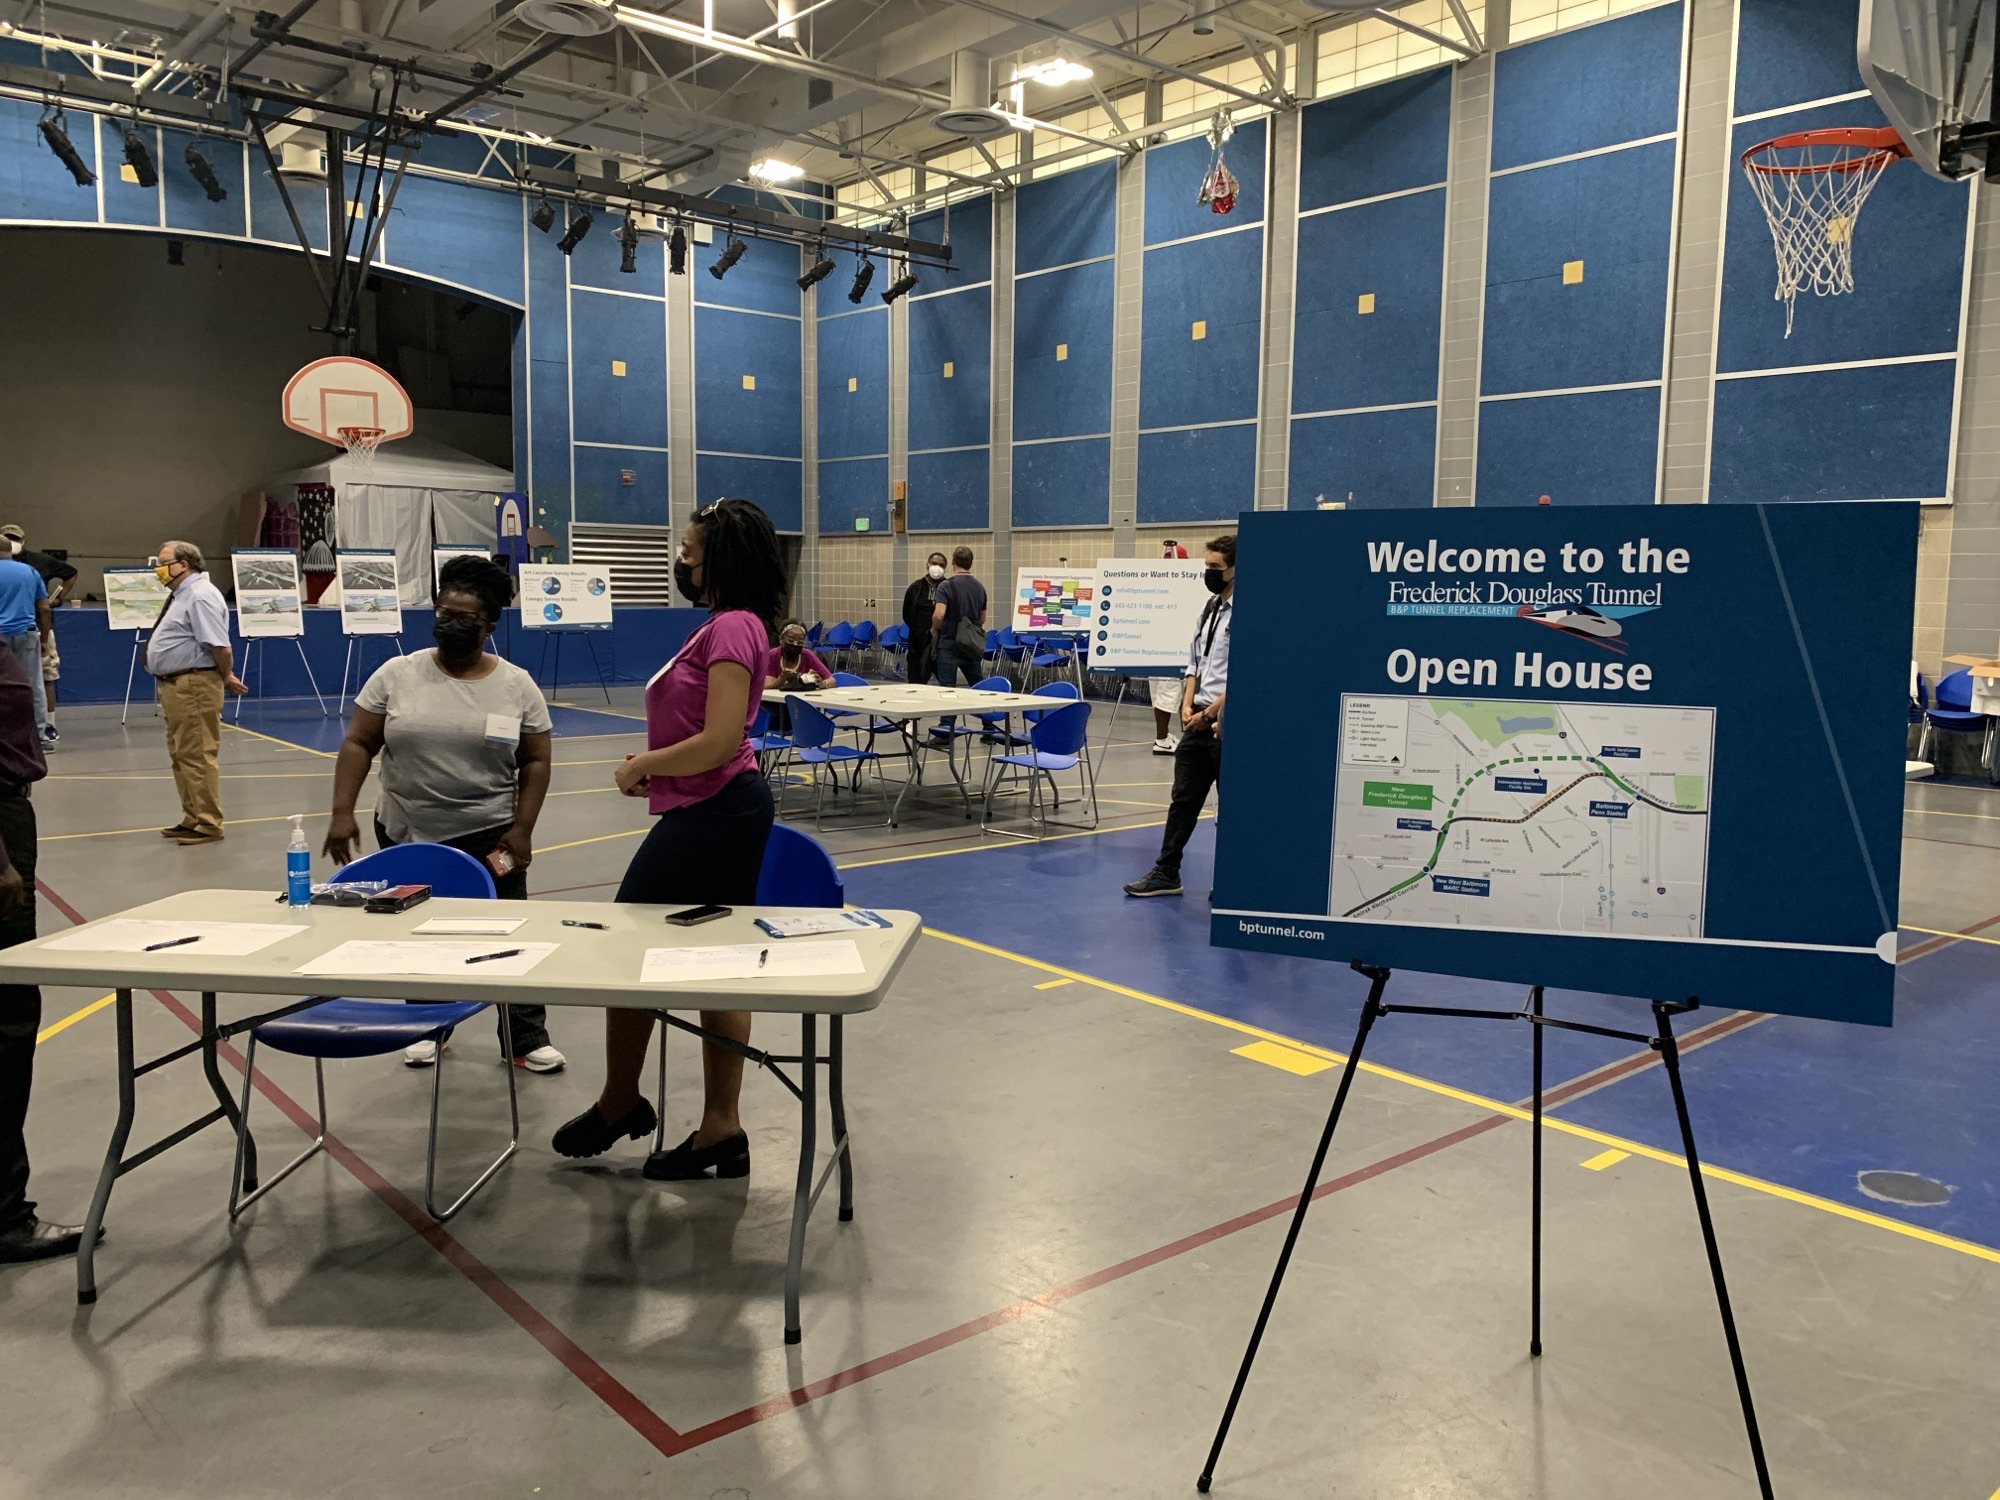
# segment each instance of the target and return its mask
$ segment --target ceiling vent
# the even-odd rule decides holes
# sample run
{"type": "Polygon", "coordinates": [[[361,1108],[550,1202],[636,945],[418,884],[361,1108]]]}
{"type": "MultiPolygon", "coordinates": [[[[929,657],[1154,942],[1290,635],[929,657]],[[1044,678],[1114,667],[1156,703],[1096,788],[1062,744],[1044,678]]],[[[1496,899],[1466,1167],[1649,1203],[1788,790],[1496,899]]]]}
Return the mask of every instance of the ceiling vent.
{"type": "Polygon", "coordinates": [[[276,175],[289,187],[325,187],[327,180],[326,153],[323,147],[295,139],[283,142],[277,149],[278,162],[276,175]]]}
{"type": "Polygon", "coordinates": [[[1008,120],[991,108],[990,63],[983,55],[961,50],[952,56],[950,106],[931,117],[931,126],[945,133],[974,138],[992,137],[1011,129],[1008,120]]]}
{"type": "Polygon", "coordinates": [[[582,37],[601,35],[610,31],[615,23],[612,4],[593,0],[522,0],[512,14],[525,25],[546,33],[582,37]]]}

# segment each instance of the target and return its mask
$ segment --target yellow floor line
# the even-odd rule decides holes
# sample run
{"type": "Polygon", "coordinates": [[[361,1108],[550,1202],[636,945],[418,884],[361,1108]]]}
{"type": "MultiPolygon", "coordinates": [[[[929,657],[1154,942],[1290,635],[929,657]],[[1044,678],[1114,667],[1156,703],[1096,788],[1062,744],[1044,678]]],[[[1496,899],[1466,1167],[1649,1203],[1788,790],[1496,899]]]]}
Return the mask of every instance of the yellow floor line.
{"type": "Polygon", "coordinates": [[[296,751],[327,759],[337,759],[337,752],[330,752],[316,749],[251,729],[225,720],[221,727],[296,751]]]}
{"type": "Polygon", "coordinates": [[[642,722],[646,722],[646,715],[618,711],[608,707],[587,706],[555,700],[549,700],[550,707],[561,707],[575,711],[597,714],[642,722]]]}
{"type": "MultiPolygon", "coordinates": [[[[40,836],[41,843],[135,834],[157,834],[160,824],[140,827],[40,836]]],[[[282,814],[247,818],[225,818],[225,829],[254,824],[288,821],[292,814],[282,814]]],[[[369,826],[373,815],[373,809],[361,809],[355,814],[365,827],[369,826]]],[[[305,815],[308,820],[329,817],[327,812],[306,810],[305,815]]]]}
{"type": "Polygon", "coordinates": [[[1969,941],[1991,945],[2000,946],[2000,939],[1972,934],[1934,929],[1907,924],[1898,924],[1901,930],[1913,931],[1931,936],[1948,938],[1958,941],[1969,941]]]}
{"type": "MultiPolygon", "coordinates": [[[[167,782],[175,779],[169,774],[102,774],[80,773],[45,777],[46,781],[108,782],[121,781],[154,781],[167,782]]],[[[223,781],[246,779],[325,779],[327,772],[298,773],[242,773],[223,771],[220,776],[223,781]]]]}
{"type": "Polygon", "coordinates": [[[87,1018],[113,1003],[116,998],[115,992],[106,995],[55,1022],[38,1032],[36,1039],[38,1045],[47,1041],[71,1026],[87,1018]]]}
{"type": "Polygon", "coordinates": [[[1991,821],[2000,821],[2000,815],[1961,812],[1919,807],[1905,807],[1904,812],[1908,815],[1939,816],[1991,821]]]}
{"type": "MultiPolygon", "coordinates": [[[[927,927],[924,935],[1076,981],[1343,1065],[1345,1055],[1220,1015],[993,946],[927,927]]],[[[2000,1265],[2000,1250],[1939,1233],[1708,1163],[1703,1166],[1704,1176],[1983,1260],[2000,1265]]],[[[1533,1120],[1529,1110],[1430,1079],[1363,1061],[1358,1070],[1523,1122],[1533,1120]]],[[[1550,1115],[1543,1116],[1549,1129],[1685,1170],[1685,1157],[1550,1115]]]]}
{"type": "Polygon", "coordinates": [[[1622,1150],[1609,1149],[1583,1161],[1580,1166],[1593,1171],[1601,1171],[1629,1158],[1629,1153],[1622,1150]]]}
{"type": "MultiPolygon", "coordinates": [[[[962,847],[839,864],[838,868],[845,870],[1008,848],[1036,847],[1035,843],[1025,843],[1015,840],[974,844],[962,847]]],[[[1156,820],[1121,824],[1116,826],[1051,835],[1039,842],[1044,844],[1065,840],[1162,827],[1166,820],[1156,820]]],[[[1213,813],[1205,813],[1202,820],[1212,820],[1213,813]]]]}
{"type": "Polygon", "coordinates": [[[537,857],[562,850],[618,839],[639,836],[650,832],[650,825],[558,844],[537,846],[535,852],[537,857]]]}
{"type": "Polygon", "coordinates": [[[1048,990],[1073,984],[1075,981],[1065,978],[1060,978],[1035,984],[1033,988],[1037,990],[1048,990]]]}
{"type": "Polygon", "coordinates": [[[1298,1076],[1309,1077],[1332,1068],[1335,1064],[1315,1054],[1308,1053],[1296,1048],[1260,1040],[1231,1050],[1233,1055],[1259,1062],[1298,1076]]]}

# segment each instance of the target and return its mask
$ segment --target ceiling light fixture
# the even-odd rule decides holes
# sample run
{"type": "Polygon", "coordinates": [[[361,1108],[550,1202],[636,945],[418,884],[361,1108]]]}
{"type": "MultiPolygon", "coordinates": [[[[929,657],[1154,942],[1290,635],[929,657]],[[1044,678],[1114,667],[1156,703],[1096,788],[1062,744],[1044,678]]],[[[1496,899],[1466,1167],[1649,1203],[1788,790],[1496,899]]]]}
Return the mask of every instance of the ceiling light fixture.
{"type": "Polygon", "coordinates": [[[905,260],[903,272],[880,295],[884,304],[890,304],[917,288],[919,284],[917,277],[905,260]]]}
{"type": "Polygon", "coordinates": [[[593,221],[592,216],[587,210],[582,210],[569,220],[564,235],[557,241],[557,248],[565,255],[570,255],[587,234],[593,221]]]}
{"type": "Polygon", "coordinates": [[[615,235],[621,247],[620,273],[637,274],[636,256],[636,249],[639,242],[639,230],[632,218],[628,216],[615,235]]]}
{"type": "Polygon", "coordinates": [[[688,238],[684,227],[680,222],[676,221],[667,242],[669,259],[669,273],[678,276],[687,274],[688,238]]]}
{"type": "Polygon", "coordinates": [[[871,260],[864,254],[858,265],[848,297],[849,302],[859,304],[868,290],[874,274],[874,268],[871,260]]]}
{"type": "Polygon", "coordinates": [[[184,161],[190,173],[201,187],[209,202],[223,202],[228,196],[226,189],[222,186],[211,164],[194,142],[190,142],[184,150],[184,161]]]}
{"type": "Polygon", "coordinates": [[[1094,71],[1088,66],[1060,55],[1056,55],[1017,65],[1012,74],[1014,83],[1030,82],[1049,87],[1063,86],[1087,81],[1094,77],[1094,71]]]}
{"type": "Polygon", "coordinates": [[[121,125],[125,161],[132,169],[138,185],[143,189],[153,189],[159,184],[157,169],[149,150],[135,125],[127,123],[121,125]]]}
{"type": "Polygon", "coordinates": [[[555,209],[544,195],[531,213],[530,220],[535,229],[545,234],[551,229],[555,218],[555,209]]]}
{"type": "Polygon", "coordinates": [[[70,173],[79,186],[89,187],[96,183],[96,175],[75,149],[64,127],[62,110],[58,109],[51,115],[46,115],[39,121],[38,129],[51,150],[70,173]]]}
{"type": "Polygon", "coordinates": [[[826,252],[823,243],[817,250],[814,264],[802,275],[798,278],[797,285],[802,292],[809,290],[830,275],[837,267],[836,263],[826,252]]]}
{"type": "Polygon", "coordinates": [[[708,269],[711,275],[719,280],[741,259],[747,248],[746,242],[738,238],[733,228],[729,230],[725,247],[708,269]]]}
{"type": "Polygon", "coordinates": [[[767,158],[753,163],[749,170],[751,177],[767,183],[775,183],[795,181],[805,176],[805,169],[801,166],[771,158],[767,158]]]}

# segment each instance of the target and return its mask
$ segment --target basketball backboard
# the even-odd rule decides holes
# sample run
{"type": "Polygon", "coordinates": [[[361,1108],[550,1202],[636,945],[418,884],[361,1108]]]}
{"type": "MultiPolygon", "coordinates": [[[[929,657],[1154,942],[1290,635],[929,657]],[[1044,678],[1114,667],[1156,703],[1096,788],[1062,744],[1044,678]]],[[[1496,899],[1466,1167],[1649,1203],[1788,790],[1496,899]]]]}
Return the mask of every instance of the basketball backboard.
{"type": "Polygon", "coordinates": [[[1993,92],[1996,31],[1996,0],[1862,0],[1857,41],[1858,68],[1871,94],[1920,167],[1934,177],[1952,182],[1984,171],[1990,180],[2000,174],[1993,92]]]}
{"type": "Polygon", "coordinates": [[[341,431],[372,430],[380,433],[376,441],[392,441],[409,435],[413,429],[413,408],[410,399],[393,376],[368,361],[350,357],[328,357],[310,363],[290,378],[283,393],[282,414],[286,425],[336,445],[349,446],[341,431]]]}

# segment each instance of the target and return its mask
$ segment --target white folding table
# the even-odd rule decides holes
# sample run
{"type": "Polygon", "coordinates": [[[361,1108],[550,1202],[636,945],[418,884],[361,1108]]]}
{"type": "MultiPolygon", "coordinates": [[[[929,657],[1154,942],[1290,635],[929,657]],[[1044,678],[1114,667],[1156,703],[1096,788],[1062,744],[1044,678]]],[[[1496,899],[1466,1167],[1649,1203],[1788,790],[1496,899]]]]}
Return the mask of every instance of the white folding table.
{"type": "MultiPolygon", "coordinates": [[[[922,721],[997,713],[1048,712],[1074,701],[1045,695],[988,692],[970,688],[922,684],[889,684],[863,687],[836,687],[796,695],[817,707],[833,712],[865,714],[898,723],[908,746],[909,772],[891,807],[888,824],[895,827],[905,797],[919,782],[919,761],[916,752],[917,727],[922,721]]],[[[948,755],[948,766],[970,817],[970,794],[957,767],[955,755],[948,755]]],[[[766,706],[781,706],[790,693],[770,688],[762,695],[766,706]]]]}
{"type": "MultiPolygon", "coordinates": [[[[862,974],[647,984],[639,979],[647,948],[774,944],[753,919],[816,914],[795,908],[736,908],[731,916],[688,929],[663,922],[668,907],[605,903],[434,899],[398,914],[371,914],[349,907],[283,905],[269,891],[201,890],[176,895],[0,951],[0,983],[115,988],[119,1112],[86,1220],[78,1265],[78,1302],[95,1302],[94,1250],[116,1178],[224,1119],[241,1135],[239,1110],[219,1071],[219,1043],[333,994],[364,999],[626,1008],[660,1012],[675,1027],[733,1046],[664,1011],[713,1010],[792,1014],[800,1017],[801,1045],[796,1057],[740,1047],[744,1057],[773,1072],[799,1100],[803,1112],[786,1281],[786,1342],[800,1341],[799,1290],[806,1223],[822,1191],[838,1167],[841,1221],[852,1219],[852,1169],[843,1093],[843,1019],[879,1007],[923,928],[911,911],[882,912],[892,927],[850,933],[864,964],[862,974]],[[505,937],[484,939],[500,949],[531,941],[561,945],[526,976],[494,976],[475,967],[460,976],[379,975],[317,980],[294,972],[349,940],[413,941],[412,928],[437,917],[524,919],[525,925],[505,937]],[[50,949],[50,943],[119,919],[287,924],[298,931],[249,956],[203,955],[199,945],[143,954],[50,949]],[[141,1075],[197,1054],[218,1106],[129,1156],[125,1154],[141,1075]],[[133,993],[148,988],[201,992],[200,1031],[195,1040],[143,1062],[135,1057],[133,993]],[[219,994],[293,997],[280,1006],[225,1023],[217,1018],[219,994]],[[817,1175],[818,1068],[827,1066],[832,1155],[817,1175]],[[828,1052],[818,1050],[817,1022],[829,1018],[828,1052]],[[603,931],[561,925],[564,918],[603,923],[603,931]],[[797,1064],[796,1084],[778,1065],[797,1064]]],[[[245,1189],[256,1186],[255,1143],[244,1138],[245,1189]]]]}

